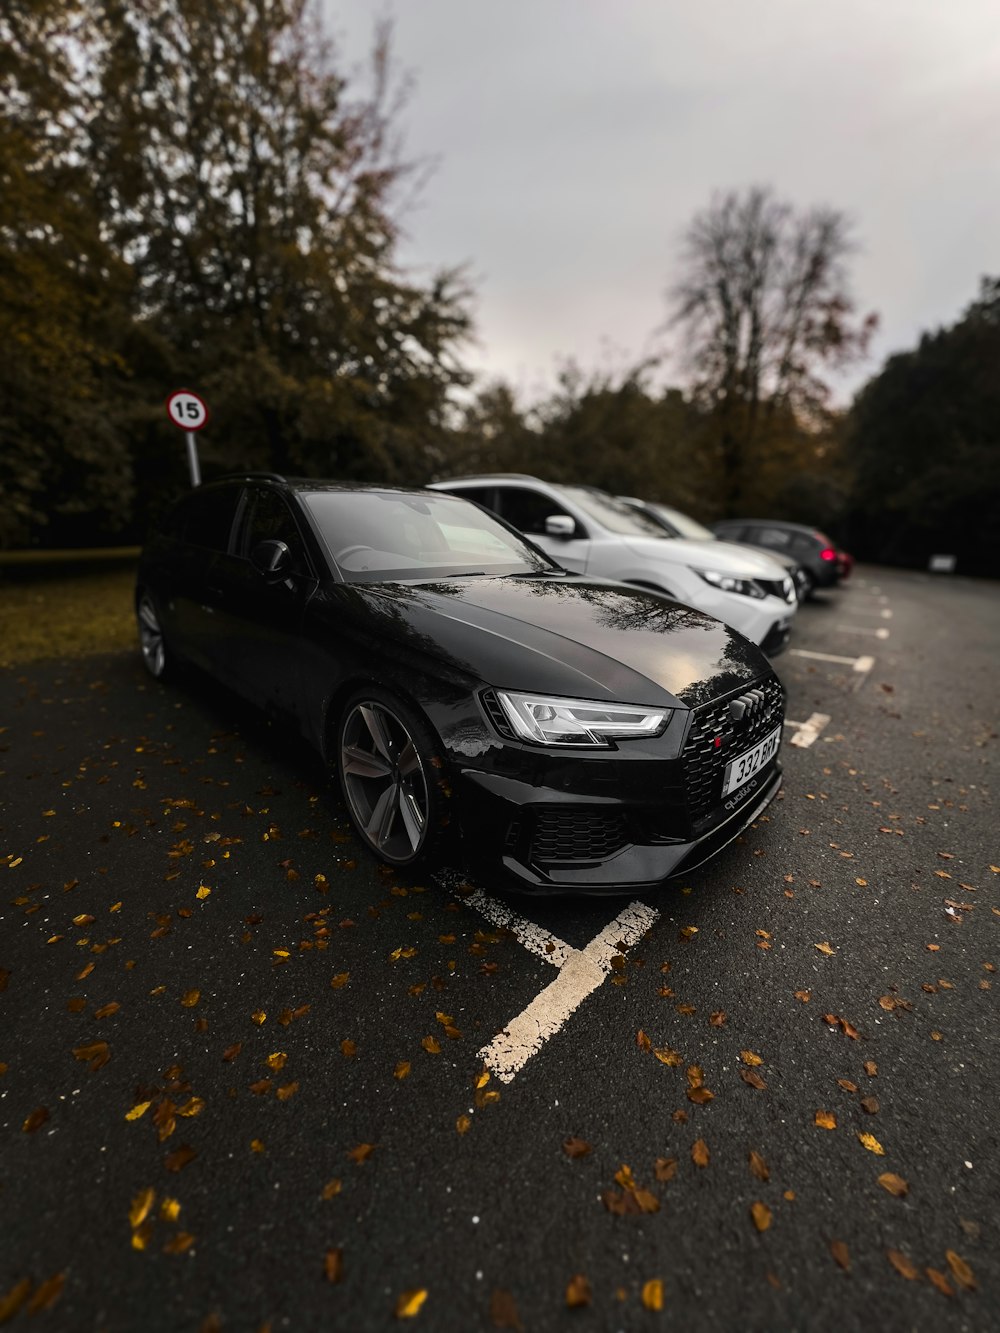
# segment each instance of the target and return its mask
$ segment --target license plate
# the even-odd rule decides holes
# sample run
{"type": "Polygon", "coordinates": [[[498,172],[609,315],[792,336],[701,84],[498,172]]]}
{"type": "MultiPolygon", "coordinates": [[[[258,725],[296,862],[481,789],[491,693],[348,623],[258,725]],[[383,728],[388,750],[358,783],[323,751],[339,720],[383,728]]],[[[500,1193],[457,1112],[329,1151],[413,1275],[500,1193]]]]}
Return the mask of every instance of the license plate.
{"type": "Polygon", "coordinates": [[[727,764],[724,777],[723,796],[728,795],[743,785],[769,762],[776,754],[780,744],[782,728],[780,726],[754,746],[727,764]]]}

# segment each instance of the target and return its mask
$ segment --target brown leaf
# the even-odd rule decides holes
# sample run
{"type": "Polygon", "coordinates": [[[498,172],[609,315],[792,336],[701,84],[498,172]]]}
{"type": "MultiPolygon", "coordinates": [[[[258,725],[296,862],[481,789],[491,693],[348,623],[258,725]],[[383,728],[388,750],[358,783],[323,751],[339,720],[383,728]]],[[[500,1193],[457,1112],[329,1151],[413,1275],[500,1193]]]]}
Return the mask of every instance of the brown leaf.
{"type": "Polygon", "coordinates": [[[763,1064],[763,1060],[761,1056],[749,1050],[741,1050],[740,1057],[745,1064],[752,1067],[758,1067],[763,1064]]]}
{"type": "Polygon", "coordinates": [[[872,1077],[877,1076],[878,1070],[876,1062],[871,1060],[869,1060],[864,1062],[863,1068],[866,1075],[872,1077]]]}
{"type": "Polygon", "coordinates": [[[657,1158],[654,1164],[654,1174],[657,1181],[663,1183],[669,1182],[675,1177],[678,1166],[678,1162],[676,1158],[657,1158]]]}
{"type": "Polygon", "coordinates": [[[647,1190],[643,1188],[637,1188],[633,1190],[633,1196],[640,1211],[644,1214],[652,1214],[658,1212],[660,1208],[660,1203],[657,1197],[647,1190]]]}
{"type": "Polygon", "coordinates": [[[180,1254],[186,1252],[194,1243],[195,1237],[191,1232],[181,1231],[167,1241],[163,1248],[165,1253],[170,1254],[180,1254]]]}
{"type": "Polygon", "coordinates": [[[580,1138],[573,1136],[569,1136],[564,1141],[562,1145],[562,1149],[567,1156],[572,1159],[578,1159],[587,1155],[592,1151],[590,1143],[580,1138]]]}
{"type": "Polygon", "coordinates": [[[341,1041],[341,1047],[342,1055],[346,1058],[354,1058],[357,1054],[357,1045],[352,1039],[346,1038],[341,1041]]]}
{"type": "Polygon", "coordinates": [[[878,1100],[873,1096],[867,1096],[861,1099],[860,1106],[869,1114],[877,1114],[880,1108],[878,1100]]]}
{"type": "Polygon", "coordinates": [[[397,1063],[394,1072],[394,1078],[401,1081],[407,1077],[411,1071],[411,1063],[406,1060],[402,1060],[397,1063]]]}
{"type": "Polygon", "coordinates": [[[840,1087],[846,1091],[853,1094],[858,1092],[858,1085],[846,1078],[838,1078],[837,1082],[840,1087]]]}
{"type": "Polygon", "coordinates": [[[589,1306],[592,1298],[591,1284],[587,1277],[581,1274],[573,1276],[567,1286],[565,1298],[567,1307],[571,1309],[589,1306]]]}
{"type": "Polygon", "coordinates": [[[770,1176],[770,1172],[765,1160],[760,1154],[751,1149],[749,1156],[749,1162],[750,1170],[754,1177],[763,1182],[769,1181],[770,1176]]]}
{"type": "Polygon", "coordinates": [[[753,1222],[758,1232],[764,1232],[770,1227],[772,1220],[772,1213],[769,1207],[765,1204],[756,1200],[751,1206],[751,1214],[753,1222]]]}
{"type": "Polygon", "coordinates": [[[654,1048],[653,1053],[657,1060],[666,1065],[672,1067],[678,1067],[683,1062],[680,1053],[670,1048],[654,1048]]]}
{"type": "Polygon", "coordinates": [[[641,1296],[644,1307],[648,1310],[658,1312],[663,1309],[663,1283],[661,1279],[653,1278],[644,1283],[641,1296]]]}
{"type": "Polygon", "coordinates": [[[342,1187],[342,1181],[338,1178],[333,1178],[323,1188],[321,1192],[321,1197],[324,1201],[328,1201],[341,1193],[342,1187]]]}
{"type": "Polygon", "coordinates": [[[91,1071],[96,1071],[105,1065],[110,1058],[110,1049],[106,1042],[101,1041],[84,1045],[73,1049],[73,1054],[78,1060],[90,1063],[91,1071]]]}
{"type": "Polygon", "coordinates": [[[901,1197],[907,1195],[909,1187],[907,1182],[895,1173],[885,1172],[878,1177],[878,1183],[894,1197],[901,1197]]]}
{"type": "Polygon", "coordinates": [[[112,1015],[118,1011],[121,1007],[119,1002],[112,1001],[94,1011],[94,1019],[101,1020],[112,1015]]]}
{"type": "Polygon", "coordinates": [[[710,1024],[715,1027],[720,1027],[724,1025],[727,1019],[727,1015],[726,1011],[720,1010],[711,1013],[709,1019],[710,1024]]]}
{"type": "Polygon", "coordinates": [[[471,1127],[472,1121],[468,1115],[463,1113],[456,1118],[456,1129],[460,1136],[466,1134],[471,1127]]]}
{"type": "Polygon", "coordinates": [[[433,1054],[437,1054],[441,1052],[441,1048],[440,1044],[434,1036],[426,1036],[421,1041],[421,1045],[426,1052],[433,1054]]]}
{"type": "Polygon", "coordinates": [[[740,1069],[739,1073],[742,1080],[750,1086],[758,1090],[765,1090],[767,1085],[764,1079],[753,1069],[740,1069]]]}
{"type": "Polygon", "coordinates": [[[828,941],[824,941],[814,945],[815,948],[826,956],[832,956],[835,952],[834,948],[830,945],[828,941]]]}
{"type": "Polygon", "coordinates": [[[249,1085],[249,1090],[256,1095],[265,1095],[270,1089],[272,1085],[272,1080],[266,1078],[262,1078],[249,1085]]]}
{"type": "Polygon", "coordinates": [[[691,1150],[691,1155],[693,1163],[700,1167],[705,1167],[709,1164],[710,1158],[710,1153],[707,1145],[704,1140],[699,1138],[693,1144],[691,1150]]]}
{"type": "Polygon", "coordinates": [[[46,1280],[39,1285],[28,1302],[26,1308],[28,1313],[34,1315],[44,1310],[51,1309],[58,1299],[65,1281],[65,1273],[60,1273],[46,1280]]]}
{"type": "Polygon", "coordinates": [[[641,1028],[637,1033],[637,1044],[640,1050],[647,1052],[651,1050],[651,1041],[647,1034],[641,1028]]]}
{"type": "MultiPolygon", "coordinates": [[[[22,1278],[4,1295],[0,1296],[0,1324],[7,1322],[17,1313],[31,1289],[32,1283],[31,1278],[22,1278]]],[[[0,990],[4,989],[0,985],[0,990]]]]}
{"type": "Polygon", "coordinates": [[[817,1126],[829,1130],[835,1130],[837,1126],[836,1115],[825,1110],[817,1110],[815,1113],[814,1122],[817,1126]]]}
{"type": "Polygon", "coordinates": [[[947,1250],[945,1257],[957,1284],[967,1290],[973,1290],[977,1289],[977,1283],[970,1267],[954,1250],[947,1250]]]}
{"type": "Polygon", "coordinates": [[[688,1099],[693,1103],[699,1105],[704,1105],[714,1099],[714,1094],[702,1085],[690,1087],[687,1092],[688,1099]]]}
{"type": "Polygon", "coordinates": [[[274,1052],[267,1056],[264,1062],[272,1071],[277,1072],[283,1069],[287,1061],[287,1053],[283,1052],[274,1052]]]}
{"type": "Polygon", "coordinates": [[[363,1163],[369,1159],[373,1153],[376,1145],[369,1143],[361,1143],[354,1148],[348,1151],[347,1156],[357,1164],[363,1163]]]}
{"type": "Polygon", "coordinates": [[[333,976],[330,983],[331,988],[337,990],[342,988],[347,985],[350,977],[350,972],[343,972],[333,976]]]}
{"type": "Polygon", "coordinates": [[[190,989],[181,998],[180,1002],[183,1007],[192,1008],[196,1006],[200,999],[200,990],[196,989],[190,989]]]}
{"type": "Polygon", "coordinates": [[[889,1261],[899,1274],[909,1280],[918,1280],[920,1276],[919,1271],[910,1259],[902,1252],[892,1249],[887,1249],[886,1254],[889,1261]]]}
{"type": "Polygon", "coordinates": [[[495,1288],[491,1294],[489,1314],[494,1328],[514,1330],[514,1333],[523,1333],[524,1327],[511,1291],[495,1288]]]}
{"type": "Polygon", "coordinates": [[[830,1248],[833,1256],[837,1264],[845,1271],[850,1271],[851,1263],[848,1247],[842,1240],[830,1240],[830,1248]]]}
{"type": "Polygon", "coordinates": [[[334,1284],[340,1282],[343,1274],[343,1252],[341,1248],[332,1248],[327,1250],[324,1259],[323,1269],[326,1280],[334,1284]]]}
{"type": "Polygon", "coordinates": [[[232,1062],[239,1054],[242,1048],[242,1042],[236,1042],[227,1047],[224,1051],[221,1058],[225,1062],[232,1062]]]}
{"type": "Polygon", "coordinates": [[[137,1194],[133,1200],[129,1212],[129,1221],[133,1230],[139,1228],[148,1216],[155,1200],[155,1191],[153,1187],[148,1187],[137,1194]]]}
{"type": "Polygon", "coordinates": [[[281,1086],[276,1089],[276,1096],[279,1102],[285,1102],[295,1095],[299,1089],[300,1084],[297,1080],[281,1086]]]}
{"type": "Polygon", "coordinates": [[[927,1267],[925,1271],[928,1278],[936,1289],[942,1294],[949,1297],[954,1296],[954,1290],[943,1273],[940,1271],[931,1267],[927,1267]]]}
{"type": "Polygon", "coordinates": [[[165,1168],[171,1172],[179,1172],[197,1156],[195,1150],[188,1145],[182,1145],[164,1159],[165,1168]]]}
{"type": "Polygon", "coordinates": [[[794,998],[802,1002],[807,1003],[811,1000],[811,991],[807,990],[797,990],[794,994],[794,998]]]}
{"type": "Polygon", "coordinates": [[[49,1113],[46,1107],[42,1106],[37,1108],[29,1114],[23,1123],[22,1130],[25,1133],[33,1133],[39,1129],[49,1118],[49,1113]]]}

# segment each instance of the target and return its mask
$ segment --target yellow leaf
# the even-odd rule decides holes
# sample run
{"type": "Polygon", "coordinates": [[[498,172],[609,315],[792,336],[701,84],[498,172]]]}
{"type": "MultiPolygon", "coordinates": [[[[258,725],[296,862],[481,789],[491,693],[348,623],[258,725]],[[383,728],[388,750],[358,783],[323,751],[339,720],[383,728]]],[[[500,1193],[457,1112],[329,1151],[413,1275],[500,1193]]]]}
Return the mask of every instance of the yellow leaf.
{"type": "Polygon", "coordinates": [[[180,1213],[181,1209],[180,1203],[176,1198],[166,1197],[161,1201],[160,1210],[160,1215],[163,1220],[170,1222],[175,1222],[180,1213]]]}
{"type": "Polygon", "coordinates": [[[212,892],[211,888],[205,885],[200,885],[196,892],[196,898],[200,900],[206,899],[212,892]]]}
{"type": "Polygon", "coordinates": [[[675,1067],[679,1066],[683,1062],[680,1053],[670,1048],[653,1048],[653,1054],[658,1060],[668,1066],[675,1067]]]}
{"type": "Polygon", "coordinates": [[[663,1307],[663,1283],[661,1279],[655,1278],[647,1281],[642,1288],[642,1301],[645,1308],[651,1311],[661,1311],[663,1307]]]}
{"type": "Polygon", "coordinates": [[[824,941],[813,946],[822,953],[827,956],[834,955],[835,951],[828,941],[824,941]]]}
{"type": "Polygon", "coordinates": [[[155,1199],[155,1191],[153,1187],[148,1187],[135,1196],[129,1211],[129,1221],[133,1230],[139,1228],[149,1214],[155,1199]]]}
{"type": "Polygon", "coordinates": [[[398,1080],[405,1079],[411,1071],[411,1065],[409,1061],[403,1060],[398,1062],[394,1072],[394,1077],[398,1080]]]}
{"type": "Polygon", "coordinates": [[[837,1123],[835,1115],[825,1110],[817,1110],[815,1114],[815,1124],[819,1127],[829,1130],[833,1130],[837,1128],[837,1123]]]}
{"type": "Polygon", "coordinates": [[[858,1133],[858,1138],[861,1144],[868,1150],[880,1156],[884,1156],[885,1152],[883,1147],[873,1135],[866,1133],[858,1133]]]}
{"type": "Polygon", "coordinates": [[[322,1191],[321,1196],[323,1200],[329,1200],[341,1193],[342,1186],[342,1181],[338,1178],[334,1178],[325,1185],[322,1191]]]}
{"type": "Polygon", "coordinates": [[[196,1116],[201,1113],[205,1106],[205,1102],[203,1098],[196,1096],[192,1096],[184,1105],[177,1108],[176,1114],[182,1117],[188,1118],[196,1116]]]}
{"type": "Polygon", "coordinates": [[[182,1006],[190,1008],[194,1007],[198,1004],[200,997],[200,991],[197,989],[191,989],[182,996],[181,1001],[182,1006]]]}
{"type": "Polygon", "coordinates": [[[744,1050],[740,1052],[740,1056],[744,1063],[752,1067],[757,1067],[763,1065],[763,1058],[749,1050],[744,1050]]]}
{"type": "Polygon", "coordinates": [[[490,1080],[490,1072],[486,1069],[484,1069],[477,1078],[475,1085],[477,1090],[482,1089],[490,1080]]]}
{"type": "Polygon", "coordinates": [[[284,1066],[287,1060],[287,1053],[281,1052],[274,1052],[267,1057],[264,1063],[274,1071],[280,1071],[284,1066]]]}
{"type": "Polygon", "coordinates": [[[125,1119],[128,1121],[134,1121],[140,1118],[144,1114],[151,1104],[150,1100],[136,1104],[130,1111],[126,1112],[125,1119]]]}
{"type": "Polygon", "coordinates": [[[763,1203],[758,1201],[751,1204],[751,1214],[753,1222],[758,1232],[762,1232],[766,1230],[770,1227],[772,1219],[772,1213],[769,1207],[763,1203]]]}
{"type": "Polygon", "coordinates": [[[878,1183],[892,1195],[895,1197],[902,1197],[908,1193],[908,1183],[902,1178],[896,1174],[889,1172],[885,1172],[878,1177],[878,1183]]]}
{"type": "Polygon", "coordinates": [[[466,1114],[461,1114],[456,1121],[456,1130],[461,1135],[466,1134],[471,1127],[472,1122],[470,1117],[466,1114]]]}
{"type": "Polygon", "coordinates": [[[417,1315],[425,1302],[428,1293],[426,1289],[418,1289],[403,1292],[397,1300],[395,1312],[397,1318],[410,1318],[417,1315]]]}
{"type": "Polygon", "coordinates": [[[437,1054],[441,1052],[441,1047],[439,1042],[432,1036],[427,1036],[421,1040],[421,1045],[426,1052],[433,1054],[437,1054]]]}
{"type": "Polygon", "coordinates": [[[252,1020],[256,1025],[261,1026],[266,1020],[266,1012],[262,1010],[253,1012],[251,1016],[252,1020]]]}
{"type": "Polygon", "coordinates": [[[262,1140],[256,1138],[252,1139],[250,1144],[251,1150],[255,1153],[260,1154],[265,1151],[265,1146],[262,1140]]]}

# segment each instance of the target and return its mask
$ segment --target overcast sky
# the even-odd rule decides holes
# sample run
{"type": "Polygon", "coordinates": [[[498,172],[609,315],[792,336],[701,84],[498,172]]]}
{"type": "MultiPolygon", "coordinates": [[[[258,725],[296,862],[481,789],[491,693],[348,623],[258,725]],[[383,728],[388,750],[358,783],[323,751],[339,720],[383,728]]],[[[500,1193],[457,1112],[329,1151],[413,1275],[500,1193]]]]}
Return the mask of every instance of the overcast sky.
{"type": "Polygon", "coordinates": [[[699,5],[660,0],[322,0],[345,66],[363,60],[379,13],[394,18],[396,60],[416,81],[402,121],[408,153],[439,161],[417,208],[407,213],[403,260],[426,270],[466,262],[476,290],[477,343],[468,359],[478,369],[507,378],[529,399],[550,383],[563,357],[574,356],[587,370],[624,363],[672,340],[660,334],[681,232],[717,190],[763,183],[796,205],[831,204],[853,218],[860,249],[851,268],[857,304],[882,318],[871,360],[845,387],[874,371],[889,352],[911,346],[921,331],[951,321],[973,296],[983,273],[1000,274],[1000,2],[989,0],[703,0],[699,5]]]}

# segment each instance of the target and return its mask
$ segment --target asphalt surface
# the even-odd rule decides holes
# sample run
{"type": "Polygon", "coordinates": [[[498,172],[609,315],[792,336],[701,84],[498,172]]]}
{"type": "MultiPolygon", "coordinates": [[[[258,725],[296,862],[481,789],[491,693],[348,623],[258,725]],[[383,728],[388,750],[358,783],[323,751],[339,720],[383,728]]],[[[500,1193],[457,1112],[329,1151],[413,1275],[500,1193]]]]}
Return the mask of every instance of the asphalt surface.
{"type": "MultiPolygon", "coordinates": [[[[136,656],[92,658],[0,673],[0,1316],[24,1294],[10,1324],[65,1329],[384,1329],[408,1325],[459,1333],[482,1329],[990,1329],[1000,1322],[997,996],[1000,988],[1000,830],[991,784],[997,746],[1000,589],[994,584],[861,568],[846,588],[801,610],[791,651],[776,662],[806,746],[784,744],[784,799],[715,862],[645,900],[660,916],[509,1082],[488,1079],[478,1052],[552,982],[557,970],[471,906],[460,867],[420,882],[380,872],[349,837],[339,799],[314,760],[202,681],[166,687],[146,680],[136,656]]],[[[538,902],[512,896],[505,904],[539,932],[582,950],[628,903],[624,900],[538,902]]]]}

